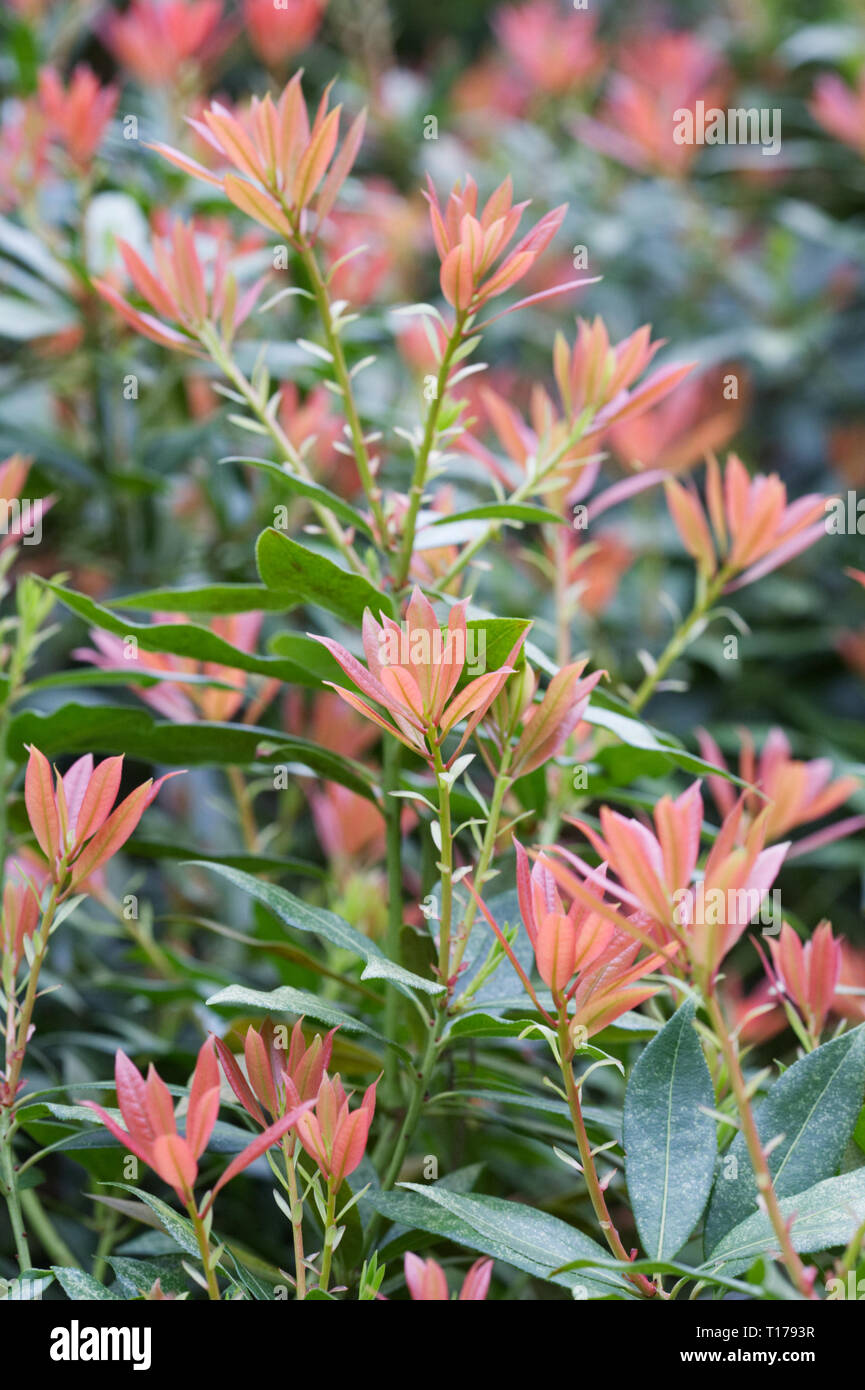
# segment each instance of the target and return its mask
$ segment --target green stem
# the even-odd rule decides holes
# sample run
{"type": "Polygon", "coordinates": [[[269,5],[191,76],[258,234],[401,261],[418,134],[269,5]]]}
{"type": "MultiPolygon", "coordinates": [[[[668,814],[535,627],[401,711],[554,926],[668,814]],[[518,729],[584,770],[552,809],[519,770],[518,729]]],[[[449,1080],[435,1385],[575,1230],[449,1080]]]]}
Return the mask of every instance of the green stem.
{"type": "Polygon", "coordinates": [[[444,1021],[444,1012],[437,1012],[436,1016],[428,1021],[428,1034],[420,1069],[416,1074],[414,1090],[392,1153],[389,1165],[382,1181],[382,1189],[387,1190],[393,1187],[398,1178],[408,1147],[419,1119],[431,1076],[438,1058],[444,1021]]]}
{"type": "MultiPolygon", "coordinates": [[[[27,1188],[20,1192],[21,1205],[29,1230],[37,1239],[49,1256],[54,1264],[72,1267],[78,1266],[79,1260],[59,1234],[43,1207],[35,1190],[31,1188],[27,1188]]],[[[101,1278],[99,1274],[94,1271],[94,1277],[101,1278]]]]}
{"type": "Polygon", "coordinates": [[[330,1278],[333,1250],[333,1244],[335,1237],[335,1214],[336,1192],[333,1182],[329,1180],[328,1189],[324,1236],[321,1271],[319,1281],[319,1289],[323,1292],[327,1292],[330,1278]]]}
{"type": "Polygon", "coordinates": [[[12,1058],[6,1057],[6,1082],[13,1112],[27,1045],[38,988],[39,975],[47,953],[51,926],[57,904],[59,885],[54,883],[38,934],[39,946],[30,969],[24,1000],[17,1017],[17,1033],[12,1058]]]}
{"type": "MultiPolygon", "coordinates": [[[[401,935],[403,923],[403,895],[401,811],[403,802],[392,794],[398,787],[401,758],[401,746],[396,739],[387,739],[384,748],[383,786],[384,790],[384,811],[386,823],[386,857],[388,896],[387,954],[392,963],[399,964],[401,956],[401,935]]],[[[394,1042],[398,1023],[400,994],[392,984],[387,984],[385,995],[385,1037],[394,1042]]],[[[398,1097],[398,1058],[394,1048],[388,1048],[385,1061],[384,1093],[388,1104],[395,1105],[398,1097]]]]}
{"type": "Polygon", "coordinates": [[[306,1272],[305,1268],[302,1224],[303,1216],[302,1205],[299,1200],[293,1148],[293,1141],[286,1135],[282,1143],[286,1180],[289,1193],[290,1203],[296,1278],[296,1300],[303,1301],[306,1295],[306,1272]]]}
{"type": "Polygon", "coordinates": [[[11,1130],[11,1113],[7,1110],[3,1112],[2,1127],[0,1134],[0,1187],[6,1200],[20,1273],[32,1267],[32,1263],[16,1180],[11,1130]]]}
{"type": "MultiPolygon", "coordinates": [[[[391,1190],[398,1179],[407,1150],[418,1123],[431,1078],[441,1049],[441,1036],[446,1020],[445,1010],[438,1010],[433,1018],[427,1018],[427,1037],[419,1070],[415,1074],[413,1092],[395,1143],[387,1169],[382,1179],[382,1190],[391,1190]]],[[[375,1212],[368,1227],[365,1243],[365,1253],[372,1249],[383,1222],[381,1215],[375,1212]]]]}
{"type": "Polygon", "coordinates": [[[227,773],[228,779],[236,805],[245,847],[250,854],[256,854],[258,850],[258,830],[243,774],[237,766],[228,766],[227,773]]]}
{"type": "Polygon", "coordinates": [[[380,490],[375,480],[362,424],[357,406],[340,335],[335,325],[328,290],[313,249],[307,243],[300,243],[300,254],[311,284],[328,348],[333,360],[334,372],[341,391],[347,421],[351,435],[359,476],[373,515],[381,544],[385,544],[387,533],[386,521],[382,507],[380,490]]]}
{"type": "MultiPolygon", "coordinates": [[[[252,384],[236,364],[211,326],[206,324],[199,334],[200,340],[215,364],[243,398],[251,412],[267,431],[277,448],[283,461],[288,462],[299,475],[309,480],[309,474],[303,461],[280,425],[269,413],[252,384]]],[[[367,574],[364,565],[345,536],[341,527],[327,508],[313,502],[315,513],[333,543],[355,572],[367,574]]]]}
{"type": "Polygon", "coordinates": [[[417,520],[426,487],[430,456],[436,439],[439,419],[454,355],[461,343],[467,316],[464,311],[456,315],[454,327],[446,345],[438,371],[435,395],[430,403],[421,444],[417,456],[408,498],[408,507],[405,518],[399,552],[394,571],[394,587],[399,591],[405,584],[409,574],[414,546],[417,520]]]}
{"type": "MultiPolygon", "coordinates": [[[[489,814],[474,879],[478,892],[482,894],[484,881],[494,854],[504,800],[512,780],[509,771],[512,758],[512,750],[509,746],[504,752],[495,781],[489,814]]],[[[455,948],[452,972],[455,976],[459,970],[467,947],[477,910],[477,900],[472,896],[467,905],[455,948]]]]}
{"type": "Polygon", "coordinates": [[[453,844],[449,782],[444,777],[445,770],[440,748],[434,740],[434,734],[430,730],[429,741],[434,751],[434,762],[438,790],[440,835],[441,841],[439,868],[441,879],[441,898],[438,969],[440,981],[447,986],[450,978],[450,961],[453,891],[453,844]]]}
{"type": "Polygon", "coordinates": [[[695,629],[704,618],[716,601],[729,577],[728,571],[722,570],[709,584],[700,579],[693,608],[688,616],[676,631],[651,672],[647,674],[630,702],[631,711],[636,714],[642,710],[669,669],[689,645],[695,629]]]}
{"type": "Polygon", "coordinates": [[[196,1238],[207,1283],[208,1295],[211,1301],[222,1301],[215,1270],[212,1262],[209,1236],[203,1219],[195,1206],[194,1202],[190,1200],[187,1208],[194,1227],[196,1238]]]}

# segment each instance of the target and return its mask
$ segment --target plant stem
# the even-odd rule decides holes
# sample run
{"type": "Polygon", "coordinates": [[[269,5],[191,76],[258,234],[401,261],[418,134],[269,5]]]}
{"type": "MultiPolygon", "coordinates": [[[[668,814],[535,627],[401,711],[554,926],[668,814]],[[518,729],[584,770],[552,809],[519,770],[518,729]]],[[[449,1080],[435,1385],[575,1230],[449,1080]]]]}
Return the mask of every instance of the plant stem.
{"type": "Polygon", "coordinates": [[[104,1276],[108,1256],[111,1252],[117,1238],[117,1229],[119,1221],[119,1213],[113,1208],[104,1208],[104,1223],[100,1232],[99,1238],[93,1261],[92,1272],[93,1277],[101,1282],[104,1276]]]}
{"type": "Polygon", "coordinates": [[[51,926],[57,904],[59,885],[54,883],[38,934],[40,945],[31,965],[24,1000],[17,1018],[17,1033],[12,1058],[6,1057],[6,1083],[13,1113],[31,1025],[34,1006],[38,991],[39,975],[47,953],[51,926]]]}
{"type": "Polygon", "coordinates": [[[250,802],[245,781],[242,773],[238,767],[231,765],[227,770],[227,775],[239,816],[244,843],[248,852],[255,855],[258,850],[258,829],[250,802]]]}
{"type": "Polygon", "coordinates": [[[570,645],[571,639],[570,628],[568,547],[563,526],[555,526],[553,538],[554,568],[554,585],[556,644],[556,661],[560,667],[565,666],[570,659],[570,645]]]}
{"type": "MultiPolygon", "coordinates": [[[[428,1033],[420,1068],[415,1074],[412,1096],[394,1145],[389,1163],[381,1184],[383,1190],[390,1190],[397,1181],[408,1147],[417,1125],[441,1047],[441,1033],[446,1021],[445,1010],[437,1010],[435,1017],[427,1019],[428,1033]]],[[[365,1243],[365,1253],[372,1249],[384,1219],[376,1212],[368,1225],[365,1243]]]]}
{"type": "MultiPolygon", "coordinates": [[[[568,1104],[578,1148],[584,1177],[593,1209],[604,1237],[611,1251],[618,1260],[628,1263],[629,1257],[608,1210],[604,1193],[599,1180],[582,1112],[579,1088],[574,1078],[572,1061],[574,1053],[569,1034],[567,1016],[563,1006],[559,1012],[558,1034],[562,1076],[564,1080],[568,1104]]],[[[642,1274],[627,1275],[646,1297],[655,1297],[658,1289],[642,1274]]]]}
{"type": "Polygon", "coordinates": [[[34,1188],[26,1188],[20,1192],[21,1206],[30,1232],[36,1237],[55,1264],[76,1267],[79,1261],[58,1232],[43,1207],[34,1188]]]}
{"type": "Polygon", "coordinates": [[[209,1236],[203,1219],[195,1207],[194,1202],[190,1201],[187,1208],[193,1224],[207,1283],[208,1295],[211,1301],[222,1301],[215,1270],[211,1261],[211,1254],[209,1236]]]}
{"type": "Polygon", "coordinates": [[[417,519],[426,486],[430,455],[435,442],[443,400],[446,393],[453,357],[462,340],[466,317],[465,312],[458,312],[453,329],[444,350],[437,377],[435,395],[429,405],[423,437],[417,456],[408,498],[408,508],[404,521],[399,553],[393,575],[395,587],[398,591],[404,586],[409,574],[414,547],[417,519]]]}
{"type": "MultiPolygon", "coordinates": [[[[512,780],[509,773],[513,750],[508,746],[504,752],[495,781],[489,814],[474,879],[479,893],[483,892],[483,883],[491,863],[495,848],[504,800],[512,780]]],[[[453,976],[458,973],[468,943],[477,909],[477,901],[472,897],[468,902],[457,940],[452,969],[453,976]]]]}
{"type": "Polygon", "coordinates": [[[635,714],[640,712],[653,694],[658,684],[692,640],[694,630],[703,619],[716,601],[729,577],[728,573],[722,570],[711,583],[699,582],[693,609],[676,631],[662,654],[658,659],[652,671],[648,672],[630,702],[630,709],[635,714]]]}
{"type": "Polygon", "coordinates": [[[296,1279],[296,1297],[298,1301],[304,1301],[306,1294],[306,1277],[302,1225],[302,1207],[299,1200],[293,1148],[293,1142],[288,1136],[284,1136],[282,1143],[286,1179],[290,1200],[296,1279]]]}
{"type": "Polygon", "coordinates": [[[450,960],[453,890],[453,850],[450,793],[450,785],[444,776],[445,770],[439,746],[434,742],[434,734],[430,731],[429,740],[434,750],[434,761],[438,791],[440,836],[441,840],[439,868],[441,879],[441,895],[438,972],[441,983],[447,986],[450,978],[450,960]]]}
{"type": "Polygon", "coordinates": [[[319,1281],[319,1289],[323,1292],[327,1292],[329,1284],[335,1234],[335,1213],[336,1193],[333,1183],[329,1180],[328,1189],[324,1236],[321,1271],[319,1281]]]}
{"type": "Polygon", "coordinates": [[[333,360],[334,372],[341,392],[359,475],[373,515],[381,544],[385,544],[387,533],[386,521],[382,507],[380,490],[375,480],[362,424],[357,406],[340,336],[334,321],[328,290],[314,251],[306,242],[300,244],[300,254],[312,287],[329,352],[333,360]]]}
{"type": "Polygon", "coordinates": [[[387,1170],[382,1180],[382,1189],[387,1190],[393,1187],[398,1178],[407,1149],[419,1119],[423,1103],[438,1056],[444,1019],[444,1011],[437,1011],[437,1015],[428,1021],[428,1034],[419,1071],[416,1073],[414,1090],[395,1144],[387,1170]]]}
{"type": "MultiPolygon", "coordinates": [[[[399,964],[401,955],[401,935],[403,923],[403,885],[402,866],[401,799],[391,794],[398,788],[401,757],[401,746],[396,739],[389,738],[385,741],[383,774],[384,812],[386,823],[386,858],[388,893],[388,918],[386,948],[388,957],[392,963],[399,964]]],[[[387,984],[385,995],[385,1036],[390,1040],[395,1040],[398,1020],[400,995],[393,984],[387,984]]],[[[392,1105],[398,1100],[398,1059],[394,1048],[388,1048],[385,1063],[384,1091],[387,1102],[392,1105]]]]}
{"type": "MultiPolygon", "coordinates": [[[[258,393],[227,351],[215,331],[206,327],[201,331],[200,339],[215,364],[243,398],[251,412],[267,431],[277,448],[283,461],[288,462],[299,475],[309,480],[309,473],[303,461],[282,428],[268,412],[258,393]]],[[[327,508],[313,502],[313,507],[319,520],[333,543],[354,571],[365,575],[365,567],[334,517],[327,508]]]]}
{"type": "Polygon", "coordinates": [[[706,1001],[706,1008],[726,1065],[758,1191],[763,1200],[778,1242],[783,1261],[797,1290],[806,1298],[813,1298],[813,1292],[803,1264],[792,1244],[789,1230],[781,1210],[757,1127],[740,1063],[737,1042],[731,1037],[721,1009],[714,992],[709,992],[706,1001]]]}
{"type": "Polygon", "coordinates": [[[32,1263],[16,1180],[11,1131],[11,1112],[7,1109],[3,1113],[0,1135],[0,1185],[7,1204],[16,1253],[20,1273],[32,1267],[32,1263]]]}

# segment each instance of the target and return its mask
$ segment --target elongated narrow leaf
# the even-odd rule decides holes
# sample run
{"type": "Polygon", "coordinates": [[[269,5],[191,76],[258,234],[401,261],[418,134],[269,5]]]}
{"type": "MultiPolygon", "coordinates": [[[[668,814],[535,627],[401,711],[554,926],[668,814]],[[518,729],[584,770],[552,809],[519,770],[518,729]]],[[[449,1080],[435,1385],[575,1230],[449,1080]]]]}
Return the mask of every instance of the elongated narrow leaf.
{"type": "Polygon", "coordinates": [[[109,1186],[121,1188],[148,1206],[157,1219],[159,1224],[181,1249],[198,1260],[200,1253],[193,1226],[189,1220],[176,1214],[171,1207],[159,1198],[141,1188],[122,1182],[113,1182],[109,1186]]]}
{"type": "Polygon", "coordinates": [[[310,992],[287,986],[281,986],[271,991],[262,991],[240,985],[230,985],[206,999],[209,1007],[247,1010],[269,1014],[286,1014],[297,1017],[302,1016],[330,1027],[338,1027],[345,1032],[365,1034],[393,1046],[396,1051],[404,1052],[400,1046],[392,1043],[364,1022],[329,1004],[310,992]]]}
{"type": "Polygon", "coordinates": [[[445,526],[468,520],[499,520],[504,522],[539,523],[562,525],[565,520],[560,513],[533,504],[515,503],[496,503],[474,507],[455,514],[444,515],[430,524],[431,528],[445,526]]]}
{"type": "MultiPolygon", "coordinates": [[[[847,1246],[865,1219],[865,1167],[852,1172],[826,1179],[806,1191],[780,1199],[780,1209],[789,1227],[793,1246],[800,1254],[847,1246]]],[[[705,1263],[705,1269],[721,1268],[726,1274],[735,1274],[745,1269],[760,1255],[777,1253],[778,1242],[768,1217],[763,1211],[757,1211],[726,1234],[705,1263]]]]}
{"type": "Polygon", "coordinates": [[[75,1301],[123,1301],[120,1295],[111,1291],[103,1284],[81,1269],[65,1266],[52,1266],[52,1272],[69,1299],[75,1301]]]}
{"type": "Polygon", "coordinates": [[[371,775],[364,767],[318,744],[297,738],[287,739],[281,732],[261,727],[201,721],[193,724],[177,724],[155,718],[151,711],[125,706],[87,705],[72,702],[46,715],[29,709],[13,717],[6,742],[9,756],[19,762],[26,758],[26,745],[33,743],[50,757],[76,752],[122,753],[148,761],[186,766],[289,763],[344,786],[369,799],[375,799],[371,775]]]}
{"type": "Polygon", "coordinates": [[[361,979],[384,979],[402,990],[418,990],[430,994],[440,993],[444,987],[436,981],[424,979],[390,961],[373,942],[337,915],[327,910],[309,905],[283,888],[261,882],[252,876],[227,866],[205,861],[192,861],[195,865],[217,874],[261,903],[286,925],[300,931],[315,934],[366,961],[361,979]]]}
{"type": "MultiPolygon", "coordinates": [[[[854,1131],[865,1089],[865,1024],[800,1058],[776,1081],[754,1117],[764,1146],[781,1135],[781,1141],[772,1147],[768,1161],[776,1191],[781,1198],[803,1192],[838,1172],[843,1154],[854,1131]]],[[[717,1176],[705,1224],[705,1250],[713,1256],[726,1234],[757,1209],[757,1186],[743,1136],[737,1135],[724,1157],[717,1176]]]]}
{"type": "Polygon", "coordinates": [[[285,465],[261,458],[245,456],[231,456],[222,462],[238,462],[255,468],[274,477],[287,494],[300,496],[327,509],[340,520],[371,538],[373,534],[369,523],[355,508],[320,484],[301,477],[285,465]]]}
{"type": "Polygon", "coordinates": [[[579,1295],[594,1299],[631,1297],[633,1288],[621,1275],[607,1271],[552,1273],[573,1259],[606,1259],[606,1252],[589,1237],[555,1217],[519,1202],[474,1194],[462,1194],[438,1185],[403,1184],[393,1193],[373,1190],[366,1195],[370,1205],[397,1224],[424,1230],[518,1268],[538,1278],[564,1286],[579,1295]]]}
{"type": "Polygon", "coordinates": [[[326,556],[301,545],[282,532],[270,527],[259,536],[256,549],[258,569],[264,583],[280,591],[290,590],[300,595],[304,602],[320,606],[359,628],[366,608],[370,608],[377,617],[380,611],[392,614],[391,601],[360,575],[341,568],[326,556]]]}
{"type": "Polygon", "coordinates": [[[646,1253],[662,1259],[674,1255],[684,1244],[698,1222],[711,1192],[717,1149],[714,1121],[703,1111],[714,1106],[714,1092],[710,1075],[694,1025],[695,1001],[687,1000],[644,1050],[634,1068],[626,1092],[624,1111],[624,1138],[627,1182],[637,1227],[646,1253]]]}
{"type": "MultiPolygon", "coordinates": [[[[134,637],[141,651],[161,652],[215,663],[239,670],[270,676],[292,683],[309,684],[309,675],[303,668],[287,661],[253,655],[234,646],[207,628],[193,623],[140,623],[119,614],[85,595],[77,593],[51,581],[40,579],[40,583],[52,591],[64,606],[88,623],[122,638],[134,637]]],[[[294,606],[300,601],[293,595],[285,607],[294,606]]],[[[134,683],[134,671],[130,671],[130,683],[134,683]]]]}
{"type": "Polygon", "coordinates": [[[233,854],[202,854],[201,850],[178,843],[163,843],[147,840],[135,836],[128,842],[127,851],[143,858],[152,858],[158,860],[188,860],[197,856],[249,872],[280,876],[294,875],[319,879],[324,878],[325,872],[322,866],[297,858],[239,853],[233,854]]]}
{"type": "Polygon", "coordinates": [[[158,588],[123,596],[116,600],[116,606],[123,609],[144,610],[151,612],[179,612],[185,614],[201,614],[210,613],[223,615],[261,610],[283,612],[301,601],[297,596],[269,588],[264,584],[224,583],[183,588],[158,588]]]}

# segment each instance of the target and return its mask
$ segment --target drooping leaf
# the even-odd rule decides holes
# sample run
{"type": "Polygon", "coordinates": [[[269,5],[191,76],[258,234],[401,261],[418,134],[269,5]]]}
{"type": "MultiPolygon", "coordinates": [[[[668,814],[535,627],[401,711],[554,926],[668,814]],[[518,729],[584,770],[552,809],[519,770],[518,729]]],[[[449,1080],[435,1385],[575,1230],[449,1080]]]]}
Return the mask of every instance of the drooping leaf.
{"type": "Polygon", "coordinates": [[[262,991],[239,985],[229,985],[207,999],[208,1007],[220,1007],[248,1009],[268,1014],[286,1013],[298,1017],[303,1016],[331,1027],[338,1027],[346,1032],[361,1033],[381,1039],[381,1035],[362,1021],[320,999],[311,993],[288,986],[282,986],[270,991],[262,991]]]}
{"type": "Polygon", "coordinates": [[[110,1183],[110,1186],[119,1187],[150,1208],[156,1217],[160,1226],[181,1249],[198,1260],[200,1256],[199,1248],[191,1222],[175,1213],[164,1201],[145,1190],[123,1182],[110,1183]]]}
{"type": "Polygon", "coordinates": [[[333,912],[306,903],[283,888],[264,883],[238,870],[205,861],[192,861],[195,865],[217,874],[261,903],[288,927],[318,935],[367,962],[360,978],[385,980],[404,990],[418,990],[430,994],[440,993],[444,987],[439,982],[422,978],[392,962],[384,955],[375,943],[333,912]]]}
{"type": "Polygon", "coordinates": [[[189,1281],[175,1259],[135,1259],[118,1255],[110,1255],[106,1258],[113,1269],[119,1283],[131,1298],[148,1293],[158,1278],[163,1292],[181,1294],[189,1289],[189,1281]]]}
{"type": "Polygon", "coordinates": [[[374,799],[372,774],[359,764],[316,743],[299,738],[288,739],[278,731],[249,725],[201,721],[185,724],[156,718],[151,711],[127,706],[89,705],[73,702],[47,713],[27,709],[14,716],[8,729],[7,754],[18,763],[26,759],[26,745],[33,743],[50,759],[67,753],[88,752],[125,755],[148,761],[178,766],[233,765],[289,763],[344,786],[368,799],[374,799]]]}

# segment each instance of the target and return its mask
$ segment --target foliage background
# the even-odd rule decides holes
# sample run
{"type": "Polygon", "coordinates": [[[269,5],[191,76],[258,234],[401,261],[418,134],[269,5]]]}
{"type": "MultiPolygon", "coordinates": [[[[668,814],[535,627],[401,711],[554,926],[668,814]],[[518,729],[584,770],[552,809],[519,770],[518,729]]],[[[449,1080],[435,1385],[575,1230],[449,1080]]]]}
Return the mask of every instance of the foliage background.
{"type": "MultiPolygon", "coordinates": [[[[865,481],[865,276],[865,167],[860,154],[823,132],[808,108],[815,79],[829,69],[855,79],[865,58],[865,36],[857,4],[752,3],[595,4],[606,60],[596,80],[563,96],[540,93],[521,118],[466,111],[467,80],[494,50],[494,6],[479,0],[393,0],[385,16],[378,0],[332,0],[320,36],[302,57],[313,90],[336,75],[350,108],[373,93],[380,116],[362,157],[361,173],[382,176],[412,200],[428,167],[442,187],[467,167],[486,188],[513,171],[517,192],[545,209],[567,198],[571,208],[557,250],[584,243],[600,283],[579,294],[578,312],[603,314],[615,338],[648,321],[671,344],[667,358],[734,367],[748,386],[734,446],[754,468],[780,471],[792,492],[860,489],[865,481]],[[777,106],[783,111],[783,153],[773,162],[746,148],[704,150],[685,181],[627,170],[575,134],[580,113],[596,109],[624,44],[653,25],[692,31],[723,56],[738,103],[777,106]],[[439,140],[423,140],[424,117],[438,117],[439,140]]],[[[147,588],[255,580],[252,545],[274,499],[236,466],[215,461],[246,447],[194,365],[123,332],[111,312],[58,275],[9,212],[0,228],[0,457],[18,449],[34,456],[38,488],[58,496],[38,552],[22,551],[20,569],[69,574],[71,585],[105,601],[147,588]],[[140,399],[122,400],[126,373],[140,374],[140,399]]],[[[156,1061],[170,1081],[185,1082],[208,1014],[202,1002],[218,985],[240,979],[267,989],[284,982],[336,995],[336,984],[303,967],[286,947],[259,949],[274,938],[274,922],[198,873],[147,853],[145,845],[117,871],[115,894],[138,893],[156,916],[160,970],[117,921],[95,906],[57,943],[49,982],[65,986],[45,1007],[35,1059],[47,1082],[104,1079],[117,1043],[156,1061]],[[195,924],[214,917],[236,935],[218,935],[195,924]]],[[[745,624],[737,662],[724,660],[717,631],[704,635],[677,669],[687,688],[658,695],[650,719],[695,750],[694,729],[706,724],[730,752],[742,723],[758,737],[781,723],[800,757],[830,756],[839,772],[860,770],[865,756],[862,679],[838,653],[842,633],[865,629],[862,596],[843,568],[862,563],[861,538],[828,539],[789,569],[736,597],[745,624]]],[[[139,114],[142,141],[129,143],[113,126],[84,206],[73,184],[55,185],[39,216],[87,253],[90,272],[111,259],[111,230],[130,236],[166,207],[207,212],[210,202],[143,147],[143,140],[177,138],[183,102],[132,80],[125,84],[118,112],[139,114]]],[[[638,682],[637,649],[661,650],[671,629],[662,593],[685,609],[692,573],[657,495],[606,519],[635,558],[603,613],[575,617],[575,642],[623,683],[638,682]]],[[[472,1164],[485,1165],[485,1191],[538,1198],[549,1211],[582,1219],[566,1169],[549,1167],[547,1119],[530,1124],[501,1106],[477,1125],[464,1107],[455,1109],[439,1164],[467,1184],[472,1164]]],[[[373,933],[380,930],[381,884],[374,866],[353,864],[329,878],[300,781],[281,797],[264,789],[257,803],[260,823],[274,827],[260,853],[301,859],[310,869],[285,881],[373,933]]],[[[39,13],[5,13],[0,89],[8,102],[33,90],[39,62],[88,60],[104,79],[124,80],[100,35],[98,7],[60,2],[39,13]]],[[[436,294],[435,258],[409,219],[392,274],[355,333],[382,355],[364,397],[371,417],[411,419],[419,404],[391,342],[389,303],[436,294]]],[[[149,816],[148,839],[238,856],[243,850],[219,760],[206,758],[149,816]]],[[[862,945],[863,854],[860,840],[829,847],[784,871],[782,891],[810,927],[824,916],[862,945]]],[[[547,377],[553,329],[573,322],[572,302],[559,300],[496,326],[486,353],[518,396],[527,377],[547,377]]],[[[86,713],[62,716],[50,754],[99,747],[105,708],[141,710],[134,694],[94,684],[32,691],[25,704],[46,717],[74,700],[86,713]]],[[[536,617],[535,639],[550,648],[550,593],[501,549],[475,591],[494,611],[536,617]]],[[[78,1225],[82,1161],[91,1180],[113,1173],[113,1157],[94,1146],[53,1162],[48,1175],[60,1232],[82,1259],[101,1236],[78,1225]]],[[[278,1263],[281,1239],[265,1184],[247,1184],[224,1202],[237,1234],[255,1231],[257,1252],[278,1263]]],[[[295,346],[305,311],[289,300],[266,358],[275,377],[313,388],[317,371],[295,346]]],[[[265,90],[267,76],[240,31],[207,76],[210,89],[236,95],[265,90]]],[[[35,675],[75,669],[87,625],[59,608],[35,675]]],[[[634,793],[655,795],[677,777],[667,758],[632,754],[606,773],[634,793]]],[[[360,1044],[340,1042],[342,1070],[366,1083],[378,1064],[360,1044]]],[[[489,1060],[481,1047],[459,1058],[450,1082],[483,1082],[489,1060]]],[[[533,1058],[515,1046],[504,1067],[515,1085],[530,1079],[533,1058]]],[[[143,749],[128,760],[130,786],[152,771],[143,749]]],[[[159,1238],[128,1235],[130,1252],[159,1249],[159,1238]]],[[[261,648],[287,624],[280,615],[268,618],[261,648]]],[[[256,358],[255,326],[242,345],[246,367],[256,358]]],[[[548,1288],[528,1283],[510,1295],[551,1296],[548,1288]]],[[[20,754],[26,715],[9,736],[20,754]]],[[[394,479],[405,479],[405,459],[389,464],[394,479]]]]}

